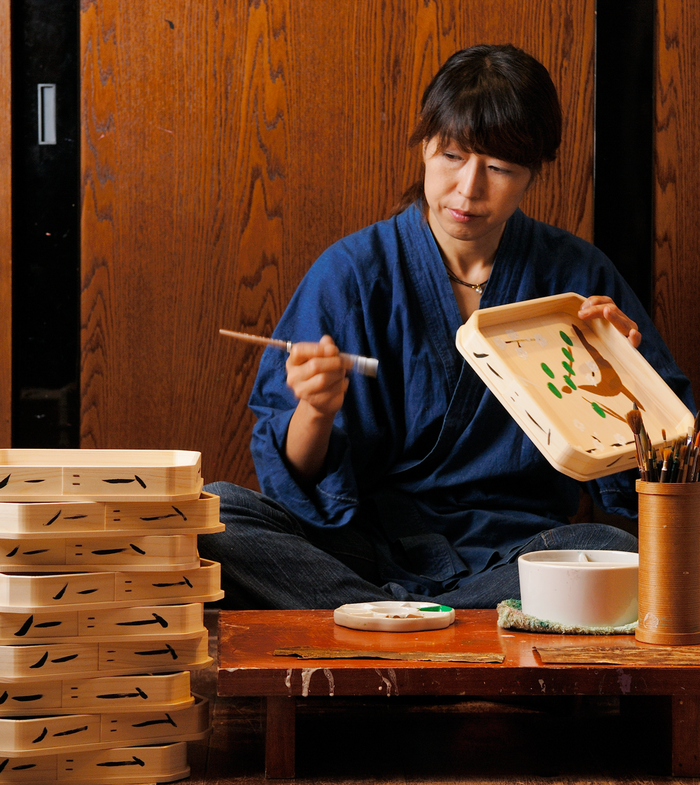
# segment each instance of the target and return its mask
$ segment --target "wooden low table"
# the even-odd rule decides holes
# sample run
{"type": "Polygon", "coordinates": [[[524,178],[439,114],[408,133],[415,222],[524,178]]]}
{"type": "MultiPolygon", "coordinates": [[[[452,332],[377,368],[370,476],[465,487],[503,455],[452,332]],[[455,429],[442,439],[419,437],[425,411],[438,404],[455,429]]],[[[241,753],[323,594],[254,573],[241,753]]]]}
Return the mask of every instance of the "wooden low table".
{"type": "Polygon", "coordinates": [[[357,631],[334,624],[332,610],[219,612],[218,694],[222,696],[258,696],[266,698],[266,773],[268,777],[290,778],[295,776],[295,715],[297,698],[328,696],[542,696],[600,695],[617,696],[667,696],[671,701],[671,771],[674,776],[700,777],[700,647],[660,647],[637,643],[633,635],[591,636],[540,634],[499,629],[495,610],[457,610],[455,623],[445,630],[399,633],[357,631]]]}

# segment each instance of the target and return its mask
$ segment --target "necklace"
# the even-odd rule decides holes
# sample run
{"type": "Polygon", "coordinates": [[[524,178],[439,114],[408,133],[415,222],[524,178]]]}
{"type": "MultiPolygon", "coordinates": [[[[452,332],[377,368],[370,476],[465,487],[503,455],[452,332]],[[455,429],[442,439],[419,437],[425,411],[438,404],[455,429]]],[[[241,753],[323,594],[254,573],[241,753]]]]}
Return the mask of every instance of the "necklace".
{"type": "Polygon", "coordinates": [[[489,278],[487,278],[484,282],[477,284],[469,283],[460,279],[454,275],[445,263],[445,268],[449,279],[454,282],[464,286],[472,289],[478,294],[482,294],[483,288],[488,282],[489,278]]]}

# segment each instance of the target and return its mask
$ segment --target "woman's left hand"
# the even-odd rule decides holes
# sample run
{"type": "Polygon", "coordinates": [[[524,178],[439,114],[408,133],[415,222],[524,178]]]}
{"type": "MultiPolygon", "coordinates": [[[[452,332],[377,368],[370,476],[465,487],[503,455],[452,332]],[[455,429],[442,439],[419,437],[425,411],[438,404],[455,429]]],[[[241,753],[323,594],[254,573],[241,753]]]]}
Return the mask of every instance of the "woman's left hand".
{"type": "Polygon", "coordinates": [[[591,296],[584,301],[578,313],[579,318],[585,321],[595,318],[603,318],[607,320],[626,337],[634,348],[638,348],[643,337],[638,330],[638,325],[621,311],[609,296],[591,296]]]}

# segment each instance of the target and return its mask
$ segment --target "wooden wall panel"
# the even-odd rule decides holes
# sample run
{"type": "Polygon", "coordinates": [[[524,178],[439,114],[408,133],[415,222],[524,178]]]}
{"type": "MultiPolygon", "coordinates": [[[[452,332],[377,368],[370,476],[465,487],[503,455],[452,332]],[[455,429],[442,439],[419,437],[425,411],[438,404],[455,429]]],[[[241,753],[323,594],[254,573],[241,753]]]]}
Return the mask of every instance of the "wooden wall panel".
{"type": "Polygon", "coordinates": [[[527,0],[497,0],[484,7],[452,0],[365,0],[356,2],[274,0],[227,3],[223,0],[154,0],[146,4],[83,0],[81,11],[82,149],[82,403],[81,442],[83,447],[196,449],[202,451],[205,480],[226,479],[256,487],[248,446],[253,421],[246,404],[259,358],[259,349],[217,337],[219,326],[269,335],[306,269],[332,241],[388,214],[399,195],[418,173],[417,151],[405,150],[422,90],[439,66],[455,49],[481,42],[513,42],[528,49],[548,66],[560,90],[567,120],[561,159],[528,197],[528,212],[591,239],[592,218],[594,0],[531,3],[527,0]]]}
{"type": "Polygon", "coordinates": [[[657,47],[655,140],[654,303],[654,319],[681,368],[691,379],[696,399],[700,404],[700,320],[697,315],[700,298],[700,180],[698,176],[700,111],[700,5],[696,2],[683,3],[677,0],[657,0],[657,47]]]}
{"type": "Polygon", "coordinates": [[[0,0],[0,448],[7,448],[11,446],[11,390],[12,368],[12,307],[11,284],[12,280],[11,189],[11,73],[10,50],[10,0],[0,0]]]}

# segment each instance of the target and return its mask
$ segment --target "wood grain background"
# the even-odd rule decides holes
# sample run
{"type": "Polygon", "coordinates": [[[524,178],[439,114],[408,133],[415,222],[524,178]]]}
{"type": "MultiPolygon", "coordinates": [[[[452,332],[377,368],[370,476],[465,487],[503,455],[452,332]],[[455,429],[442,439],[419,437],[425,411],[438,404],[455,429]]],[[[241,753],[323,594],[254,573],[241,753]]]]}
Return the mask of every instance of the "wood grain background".
{"type": "Polygon", "coordinates": [[[653,318],[681,368],[692,381],[696,402],[700,404],[700,319],[697,312],[700,299],[700,176],[699,144],[700,114],[700,4],[694,0],[688,3],[664,0],[657,7],[656,62],[654,197],[655,202],[653,318]]]}
{"type": "Polygon", "coordinates": [[[11,308],[12,299],[11,290],[12,275],[11,192],[11,154],[11,74],[10,41],[10,0],[0,0],[0,448],[7,448],[11,447],[12,351],[11,308]]]}
{"type": "Polygon", "coordinates": [[[225,479],[257,487],[248,447],[253,420],[246,405],[259,358],[259,349],[218,337],[219,327],[269,335],[306,269],[331,242],[387,214],[403,189],[418,176],[417,152],[405,149],[422,90],[442,62],[456,49],[480,42],[514,42],[544,61],[560,91],[566,122],[561,158],[527,197],[526,212],[592,239],[594,0],[566,0],[554,3],[501,0],[477,6],[452,0],[362,0],[351,2],[275,0],[228,3],[223,0],[154,0],[146,4],[84,0],[81,7],[82,159],[82,281],[81,446],[88,448],[173,448],[201,450],[205,480],[225,479]]]}

